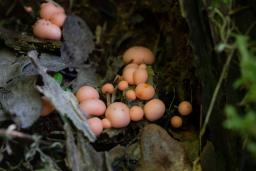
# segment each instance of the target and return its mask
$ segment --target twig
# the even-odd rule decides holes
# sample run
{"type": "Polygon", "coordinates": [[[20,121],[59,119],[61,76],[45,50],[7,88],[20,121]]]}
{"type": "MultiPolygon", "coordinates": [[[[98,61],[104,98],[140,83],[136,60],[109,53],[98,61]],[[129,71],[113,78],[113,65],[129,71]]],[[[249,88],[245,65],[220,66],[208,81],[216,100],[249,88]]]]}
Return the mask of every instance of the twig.
{"type": "Polygon", "coordinates": [[[212,113],[213,108],[219,92],[220,88],[225,77],[230,64],[232,58],[235,50],[232,50],[227,59],[225,65],[224,65],[220,76],[218,82],[216,86],[212,97],[210,103],[206,116],[205,120],[202,127],[200,131],[200,143],[203,135],[204,135],[206,128],[207,125],[209,121],[210,117],[212,113]]]}
{"type": "MultiPolygon", "coordinates": [[[[33,142],[36,141],[35,137],[31,135],[27,134],[14,130],[10,130],[0,129],[0,137],[5,137],[10,139],[14,138],[25,139],[33,142]]],[[[48,142],[43,140],[39,140],[40,143],[48,146],[52,143],[48,143],[48,142]]]]}

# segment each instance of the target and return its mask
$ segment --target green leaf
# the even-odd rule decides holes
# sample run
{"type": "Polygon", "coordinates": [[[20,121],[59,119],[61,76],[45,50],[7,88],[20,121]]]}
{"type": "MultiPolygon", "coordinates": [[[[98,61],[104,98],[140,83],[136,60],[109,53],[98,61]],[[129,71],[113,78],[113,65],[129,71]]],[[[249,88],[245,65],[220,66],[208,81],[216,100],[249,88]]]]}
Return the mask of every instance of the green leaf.
{"type": "Polygon", "coordinates": [[[62,84],[63,80],[63,75],[60,73],[58,72],[54,74],[54,79],[60,84],[62,84]]]}

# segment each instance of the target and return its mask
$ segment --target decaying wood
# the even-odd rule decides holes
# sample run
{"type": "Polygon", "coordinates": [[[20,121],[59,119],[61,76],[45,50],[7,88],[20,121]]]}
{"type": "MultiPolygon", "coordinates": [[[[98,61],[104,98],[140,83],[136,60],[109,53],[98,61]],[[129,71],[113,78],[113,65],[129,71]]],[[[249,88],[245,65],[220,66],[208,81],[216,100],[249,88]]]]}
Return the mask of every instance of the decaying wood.
{"type": "Polygon", "coordinates": [[[6,29],[2,27],[0,27],[0,39],[2,39],[6,45],[7,46],[17,51],[28,52],[26,51],[33,50],[37,50],[47,52],[55,52],[59,50],[61,46],[61,41],[40,40],[31,35],[22,34],[12,31],[6,29]]]}

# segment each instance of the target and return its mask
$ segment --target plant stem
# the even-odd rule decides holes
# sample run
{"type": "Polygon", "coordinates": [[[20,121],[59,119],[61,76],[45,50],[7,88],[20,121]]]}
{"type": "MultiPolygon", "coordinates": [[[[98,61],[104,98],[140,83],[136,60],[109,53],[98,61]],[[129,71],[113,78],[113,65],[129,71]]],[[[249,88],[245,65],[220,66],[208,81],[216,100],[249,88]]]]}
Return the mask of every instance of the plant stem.
{"type": "Polygon", "coordinates": [[[210,117],[212,113],[213,108],[219,92],[220,88],[225,77],[231,61],[235,50],[232,50],[227,59],[224,65],[220,76],[218,82],[216,86],[212,97],[210,103],[206,116],[205,120],[202,127],[200,131],[200,143],[202,138],[202,137],[204,134],[206,130],[206,127],[209,121],[210,117]]]}

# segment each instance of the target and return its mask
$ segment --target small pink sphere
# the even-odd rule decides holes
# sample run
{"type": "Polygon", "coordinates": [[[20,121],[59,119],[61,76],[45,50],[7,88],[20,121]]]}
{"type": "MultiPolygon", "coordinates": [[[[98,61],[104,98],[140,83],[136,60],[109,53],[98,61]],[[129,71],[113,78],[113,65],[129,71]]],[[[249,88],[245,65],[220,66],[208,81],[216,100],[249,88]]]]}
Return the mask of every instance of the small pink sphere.
{"type": "Polygon", "coordinates": [[[66,14],[62,13],[57,13],[53,15],[50,19],[51,22],[59,27],[62,27],[64,23],[66,18],[66,14]]]}
{"type": "Polygon", "coordinates": [[[102,86],[101,90],[103,94],[112,94],[114,92],[114,88],[113,84],[109,83],[106,83],[102,86]]]}
{"type": "Polygon", "coordinates": [[[157,120],[163,116],[165,112],[165,105],[161,100],[157,99],[153,99],[149,101],[144,105],[144,111],[146,119],[150,120],[148,121],[153,121],[157,120]]]}
{"type": "Polygon", "coordinates": [[[48,3],[42,3],[40,7],[40,16],[41,18],[49,20],[54,14],[59,13],[65,13],[64,9],[60,6],[58,6],[50,2],[46,2],[48,3]]]}
{"type": "Polygon", "coordinates": [[[102,119],[102,124],[104,129],[111,128],[111,123],[107,118],[103,118],[105,119],[102,119]]]}
{"type": "Polygon", "coordinates": [[[124,80],[120,81],[118,84],[118,88],[120,91],[124,91],[128,86],[128,82],[124,80]]]}
{"type": "Polygon", "coordinates": [[[123,69],[123,71],[129,68],[136,68],[136,70],[139,66],[140,65],[133,63],[129,63],[131,64],[127,64],[123,69]]]}
{"type": "Polygon", "coordinates": [[[82,101],[79,105],[81,110],[86,114],[87,114],[87,117],[94,116],[100,116],[104,114],[106,110],[106,106],[104,102],[102,100],[96,99],[89,99],[82,101]]]}
{"type": "Polygon", "coordinates": [[[113,128],[119,128],[126,127],[130,122],[129,109],[127,105],[121,102],[115,102],[111,104],[110,104],[107,109],[105,113],[107,119],[110,121],[113,128]]]}
{"type": "Polygon", "coordinates": [[[132,106],[130,109],[130,117],[132,121],[138,121],[143,119],[144,113],[143,109],[139,106],[132,106]]]}
{"type": "Polygon", "coordinates": [[[99,99],[99,94],[97,90],[93,87],[89,86],[84,86],[80,87],[76,94],[76,96],[79,102],[81,102],[88,99],[99,99]]]}
{"type": "Polygon", "coordinates": [[[125,95],[128,100],[135,100],[136,98],[136,94],[134,90],[130,89],[131,90],[126,91],[125,95]]]}
{"type": "Polygon", "coordinates": [[[100,119],[96,117],[91,118],[87,119],[87,122],[92,132],[97,136],[98,136],[102,133],[103,129],[103,127],[102,123],[100,119]]]}
{"type": "Polygon", "coordinates": [[[133,46],[126,50],[123,55],[123,60],[126,64],[131,62],[133,63],[140,64],[144,63],[145,64],[153,64],[155,60],[155,57],[152,51],[149,49],[145,47],[141,46],[133,46]]]}
{"type": "Polygon", "coordinates": [[[44,19],[39,19],[33,26],[33,32],[35,36],[42,39],[59,40],[61,39],[61,33],[62,35],[61,31],[59,27],[51,23],[51,22],[44,19]]]}
{"type": "Polygon", "coordinates": [[[128,84],[133,85],[134,83],[133,73],[137,70],[137,68],[131,67],[129,68],[128,68],[124,70],[123,71],[122,75],[124,80],[128,82],[128,84]]]}
{"type": "Polygon", "coordinates": [[[146,69],[140,68],[136,70],[133,74],[134,83],[137,85],[141,83],[143,83],[147,82],[148,78],[148,74],[146,69]]]}
{"type": "Polygon", "coordinates": [[[140,99],[143,100],[149,100],[153,98],[155,94],[155,90],[153,86],[149,84],[145,83],[141,83],[137,85],[135,89],[136,96],[140,99]]]}
{"type": "Polygon", "coordinates": [[[147,65],[145,64],[140,64],[139,67],[141,69],[147,69],[147,65]]]}

